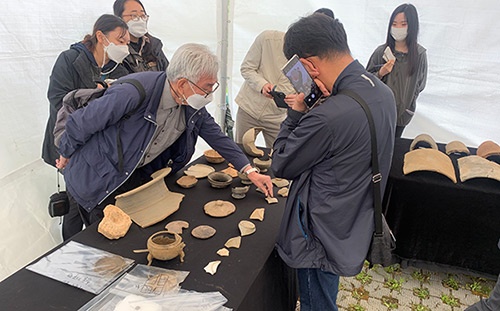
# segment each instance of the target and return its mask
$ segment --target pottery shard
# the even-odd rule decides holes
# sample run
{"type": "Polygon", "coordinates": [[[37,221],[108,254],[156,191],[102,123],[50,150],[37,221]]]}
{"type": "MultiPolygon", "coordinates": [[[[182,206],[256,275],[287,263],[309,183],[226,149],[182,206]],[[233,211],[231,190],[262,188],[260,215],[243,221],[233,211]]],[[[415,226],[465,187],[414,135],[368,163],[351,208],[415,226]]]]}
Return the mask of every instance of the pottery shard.
{"type": "Polygon", "coordinates": [[[98,232],[102,234],[109,239],[118,239],[124,236],[128,231],[130,227],[132,222],[130,217],[119,208],[113,205],[107,205],[103,212],[104,212],[104,216],[103,220],[99,223],[98,228],[98,232]]]}
{"type": "Polygon", "coordinates": [[[239,177],[238,176],[238,172],[234,167],[229,166],[225,169],[220,171],[229,175],[233,178],[239,177]]]}
{"type": "Polygon", "coordinates": [[[239,248],[241,244],[241,236],[238,236],[228,239],[227,242],[223,245],[227,248],[239,248]]]}
{"type": "Polygon", "coordinates": [[[290,188],[285,187],[280,189],[279,189],[277,193],[283,197],[288,197],[289,189],[290,188]]]}
{"type": "Polygon", "coordinates": [[[218,255],[222,257],[226,257],[229,256],[229,250],[225,248],[222,248],[218,250],[217,253],[218,255]]]}
{"type": "Polygon", "coordinates": [[[250,216],[250,219],[258,220],[262,221],[264,220],[264,216],[265,210],[264,208],[256,208],[252,213],[250,216]]]}
{"type": "Polygon", "coordinates": [[[278,199],[274,197],[267,197],[265,198],[268,203],[269,204],[273,204],[278,203],[278,199]]]}
{"type": "Polygon", "coordinates": [[[256,231],[256,227],[254,223],[251,222],[246,220],[243,220],[239,222],[238,227],[240,231],[240,235],[243,236],[251,235],[252,234],[256,231]]]}
{"type": "Polygon", "coordinates": [[[236,208],[236,206],[232,203],[228,201],[218,200],[214,201],[211,201],[206,204],[205,203],[204,209],[205,213],[210,216],[215,217],[225,217],[235,212],[236,208]]]}
{"type": "Polygon", "coordinates": [[[201,239],[207,239],[215,235],[216,231],[217,230],[212,227],[207,225],[202,225],[198,226],[191,231],[191,234],[195,237],[201,239]]]}
{"type": "Polygon", "coordinates": [[[261,157],[264,155],[264,151],[259,149],[255,146],[255,140],[257,136],[263,129],[258,127],[256,128],[251,128],[245,132],[245,133],[242,138],[242,144],[245,151],[248,155],[252,156],[261,157]]]}
{"type": "Polygon", "coordinates": [[[178,185],[182,187],[187,189],[188,188],[194,187],[198,181],[198,180],[196,177],[192,176],[187,176],[187,175],[179,178],[176,182],[178,185]]]}
{"type": "Polygon", "coordinates": [[[285,187],[289,185],[289,181],[285,179],[279,178],[273,178],[272,180],[273,184],[280,188],[285,187]]]}
{"type": "Polygon", "coordinates": [[[208,263],[207,266],[205,266],[204,270],[212,275],[214,275],[217,271],[217,269],[219,265],[221,262],[220,260],[216,260],[218,261],[213,261],[208,263]]]}
{"type": "Polygon", "coordinates": [[[166,230],[173,233],[182,234],[182,230],[186,228],[189,228],[189,223],[185,221],[177,220],[179,221],[173,221],[167,224],[165,227],[166,230]]]}

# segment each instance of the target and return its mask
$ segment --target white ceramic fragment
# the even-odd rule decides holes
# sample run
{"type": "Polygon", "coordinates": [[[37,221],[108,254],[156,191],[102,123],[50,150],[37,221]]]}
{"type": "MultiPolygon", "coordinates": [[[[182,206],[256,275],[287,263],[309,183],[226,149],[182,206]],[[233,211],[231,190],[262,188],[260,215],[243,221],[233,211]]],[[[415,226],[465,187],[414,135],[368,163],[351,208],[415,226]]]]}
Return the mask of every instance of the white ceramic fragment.
{"type": "Polygon", "coordinates": [[[211,166],[203,164],[196,164],[191,166],[186,170],[184,172],[186,175],[195,177],[196,178],[204,178],[208,176],[208,174],[215,171],[215,169],[211,166]]]}
{"type": "Polygon", "coordinates": [[[229,250],[225,248],[222,248],[218,250],[217,253],[218,255],[222,257],[226,257],[229,256],[229,250]]]}
{"type": "Polygon", "coordinates": [[[267,197],[265,198],[268,203],[269,204],[273,204],[278,203],[278,199],[274,197],[267,197]]]}
{"type": "Polygon", "coordinates": [[[289,181],[285,179],[279,178],[273,178],[272,180],[273,184],[280,188],[285,187],[289,185],[289,181]]]}
{"type": "Polygon", "coordinates": [[[217,271],[217,269],[219,265],[221,262],[220,260],[216,260],[218,261],[213,261],[208,263],[205,267],[204,270],[212,275],[214,275],[217,271]]]}
{"type": "Polygon", "coordinates": [[[239,248],[241,244],[241,236],[238,236],[228,239],[227,242],[223,245],[227,248],[239,248]]]}
{"type": "Polygon", "coordinates": [[[264,216],[265,210],[264,208],[256,208],[252,213],[250,216],[250,220],[251,219],[262,221],[264,220],[264,216]]]}
{"type": "Polygon", "coordinates": [[[183,229],[189,228],[189,223],[185,221],[179,220],[177,221],[173,221],[167,224],[165,227],[166,230],[173,233],[182,234],[183,229]]]}
{"type": "Polygon", "coordinates": [[[252,234],[256,231],[256,227],[255,224],[250,221],[244,220],[243,220],[239,222],[238,227],[240,231],[240,235],[243,236],[251,235],[252,234]]]}
{"type": "Polygon", "coordinates": [[[284,187],[284,188],[279,189],[277,193],[283,197],[288,197],[289,189],[288,187],[284,187]]]}

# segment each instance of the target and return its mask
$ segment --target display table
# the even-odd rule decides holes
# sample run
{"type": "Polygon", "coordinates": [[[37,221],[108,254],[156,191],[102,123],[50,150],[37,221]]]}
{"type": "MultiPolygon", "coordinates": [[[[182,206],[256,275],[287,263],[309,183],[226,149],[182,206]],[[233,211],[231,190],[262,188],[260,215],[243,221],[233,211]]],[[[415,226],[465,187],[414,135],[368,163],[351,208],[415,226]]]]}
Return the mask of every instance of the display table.
{"type": "MultiPolygon", "coordinates": [[[[403,165],[404,155],[409,149],[411,140],[405,139],[396,139],[394,155],[385,198],[388,199],[387,220],[397,239],[395,253],[401,257],[461,267],[494,275],[498,275],[500,271],[500,252],[497,247],[498,240],[500,236],[500,182],[486,178],[472,179],[464,182],[455,184],[448,178],[440,174],[432,172],[414,172],[403,176],[403,165]]],[[[444,151],[444,144],[438,144],[440,150],[444,151]]],[[[457,168],[456,159],[452,158],[453,165],[457,168]]],[[[476,149],[470,148],[473,155],[476,149]]]]}
{"type": "MultiPolygon", "coordinates": [[[[268,206],[263,194],[259,193],[253,184],[245,199],[238,200],[231,198],[231,187],[242,186],[239,178],[235,178],[229,188],[217,189],[210,187],[207,179],[201,179],[193,189],[183,189],[174,182],[182,175],[181,171],[173,176],[169,176],[165,179],[170,191],[186,194],[179,210],[160,223],[144,229],[133,223],[126,237],[111,241],[97,232],[97,223],[73,237],[75,241],[133,259],[138,263],[147,264],[146,253],[136,254],[132,250],[146,248],[146,242],[151,234],[163,230],[167,223],[174,220],[184,220],[190,223],[189,229],[184,229],[183,240],[186,244],[184,262],[180,264],[179,257],[167,262],[154,260],[152,265],[170,269],[191,271],[185,281],[181,284],[182,288],[201,292],[220,291],[229,301],[224,305],[235,310],[294,310],[297,297],[295,272],[284,264],[273,249],[284,209],[285,198],[279,197],[279,203],[268,206]],[[237,225],[240,220],[248,220],[251,213],[256,207],[265,207],[265,218],[263,222],[252,220],[256,225],[257,230],[254,234],[242,237],[241,247],[237,249],[230,249],[230,257],[220,257],[216,253],[228,239],[240,235],[237,225]],[[230,201],[238,207],[235,213],[225,218],[213,218],[203,213],[203,205],[208,202],[217,199],[230,201]],[[206,240],[200,240],[190,236],[191,229],[206,223],[218,230],[214,237],[206,240]],[[205,272],[204,268],[209,261],[222,260],[215,276],[205,272]]],[[[0,304],[4,310],[77,310],[95,295],[37,274],[26,269],[22,269],[0,283],[0,304]]],[[[228,167],[227,162],[220,164],[210,164],[218,170],[228,167]]],[[[203,157],[194,162],[208,164],[203,157]]],[[[276,197],[277,187],[274,191],[276,197]]]]}

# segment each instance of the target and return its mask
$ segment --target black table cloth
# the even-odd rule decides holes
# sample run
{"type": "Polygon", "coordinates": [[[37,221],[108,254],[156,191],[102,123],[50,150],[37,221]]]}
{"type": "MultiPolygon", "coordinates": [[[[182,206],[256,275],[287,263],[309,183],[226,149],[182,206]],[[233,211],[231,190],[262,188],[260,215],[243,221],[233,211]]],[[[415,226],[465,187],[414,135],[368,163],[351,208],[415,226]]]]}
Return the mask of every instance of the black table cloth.
{"type": "MultiPolygon", "coordinates": [[[[500,273],[500,252],[497,245],[500,234],[500,181],[484,178],[471,179],[464,182],[453,183],[450,179],[438,173],[425,171],[411,173],[405,176],[403,172],[403,164],[404,154],[409,151],[411,140],[405,139],[397,139],[386,195],[388,201],[387,212],[387,220],[397,239],[397,246],[395,253],[400,257],[456,266],[495,275],[500,273]]],[[[457,159],[454,155],[451,159],[457,173],[457,159]]],[[[444,151],[444,144],[438,144],[439,150],[444,151]]],[[[476,154],[474,148],[469,148],[472,154],[476,154]]]]}
{"type": "MultiPolygon", "coordinates": [[[[169,261],[153,261],[154,266],[191,272],[182,284],[182,288],[201,292],[220,291],[228,300],[225,306],[238,310],[294,310],[297,297],[295,272],[284,264],[274,250],[274,245],[284,209],[285,198],[279,197],[279,204],[268,205],[263,194],[257,192],[253,184],[245,199],[238,200],[231,198],[231,187],[242,186],[239,178],[235,178],[229,188],[219,189],[212,188],[206,178],[200,180],[194,188],[184,190],[174,182],[184,174],[180,171],[173,176],[167,176],[165,180],[169,190],[185,194],[180,209],[165,220],[151,227],[141,228],[133,223],[126,236],[117,240],[109,240],[98,232],[96,223],[75,236],[72,240],[129,258],[134,259],[136,263],[147,264],[146,253],[134,254],[133,250],[146,248],[146,241],[153,233],[163,230],[167,223],[174,220],[184,220],[189,222],[189,228],[184,230],[182,237],[186,245],[184,263],[180,262],[178,257],[169,261]],[[254,219],[257,230],[254,234],[242,237],[241,248],[230,249],[230,257],[220,257],[216,253],[228,239],[239,235],[238,224],[239,220],[248,220],[254,208],[265,207],[265,217],[263,222],[254,219]],[[227,200],[235,204],[237,208],[235,213],[225,218],[213,218],[205,214],[203,210],[204,204],[213,200],[227,200]],[[217,230],[216,235],[206,240],[195,239],[190,233],[193,228],[203,224],[210,225],[217,230]],[[215,276],[205,272],[204,267],[213,260],[222,260],[215,276]]],[[[0,283],[0,304],[4,310],[76,310],[95,296],[90,293],[37,274],[26,269],[22,269],[0,283]]],[[[228,167],[227,162],[220,164],[210,164],[218,170],[228,167]]],[[[203,157],[194,162],[208,164],[203,157]]],[[[274,188],[275,197],[278,189],[274,188]]]]}

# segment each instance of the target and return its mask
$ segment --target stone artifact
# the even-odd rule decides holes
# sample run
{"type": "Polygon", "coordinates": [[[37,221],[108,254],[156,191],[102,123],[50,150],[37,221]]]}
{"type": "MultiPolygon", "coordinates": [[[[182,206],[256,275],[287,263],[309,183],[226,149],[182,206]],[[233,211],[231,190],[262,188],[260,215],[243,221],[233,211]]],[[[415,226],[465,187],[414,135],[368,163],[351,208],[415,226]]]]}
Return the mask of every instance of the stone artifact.
{"type": "Polygon", "coordinates": [[[267,172],[267,171],[271,165],[272,161],[271,157],[267,160],[262,160],[258,158],[254,158],[253,161],[254,165],[258,168],[259,168],[261,173],[267,172]]]}
{"type": "Polygon", "coordinates": [[[151,265],[153,258],[159,260],[170,260],[180,255],[180,261],[183,262],[185,255],[183,249],[185,247],[185,243],[182,242],[181,236],[176,233],[172,233],[168,231],[159,231],[150,236],[147,242],[147,250],[134,250],[134,253],[149,252],[147,257],[148,261],[148,265],[151,265]]]}
{"type": "Polygon", "coordinates": [[[279,178],[273,178],[272,181],[273,184],[280,188],[285,187],[289,185],[289,181],[285,179],[279,178]]]}
{"type": "Polygon", "coordinates": [[[463,156],[471,154],[470,153],[470,151],[464,143],[460,141],[450,141],[445,147],[446,154],[450,155],[451,154],[459,155],[463,156]]]}
{"type": "Polygon", "coordinates": [[[207,225],[200,225],[196,227],[191,231],[191,234],[195,237],[199,239],[207,239],[215,235],[216,231],[217,230],[212,227],[207,225]]]}
{"type": "Polygon", "coordinates": [[[216,201],[211,201],[205,204],[204,206],[204,210],[207,215],[214,217],[225,217],[235,212],[236,208],[236,206],[232,203],[228,201],[218,200],[214,200],[216,201]]]}
{"type": "Polygon", "coordinates": [[[446,155],[438,150],[432,149],[427,149],[416,149],[405,154],[404,158],[403,173],[406,175],[413,172],[418,171],[431,171],[439,173],[447,177],[455,183],[457,183],[455,174],[455,170],[452,163],[450,158],[446,155]]]}
{"type": "Polygon", "coordinates": [[[132,221],[130,217],[118,207],[110,204],[111,205],[107,205],[103,211],[104,217],[98,226],[98,232],[100,233],[110,240],[114,239],[118,239],[126,235],[132,223],[132,221]]]}
{"type": "Polygon", "coordinates": [[[214,275],[217,271],[217,269],[219,265],[221,262],[220,260],[216,260],[218,261],[213,261],[208,263],[207,266],[205,266],[204,270],[212,275],[214,275]]]}
{"type": "Polygon", "coordinates": [[[245,133],[242,138],[242,144],[245,151],[248,155],[257,157],[261,157],[264,155],[264,151],[260,149],[258,149],[255,145],[255,140],[257,136],[263,129],[263,128],[258,127],[256,128],[251,128],[245,132],[245,133]]]}
{"type": "Polygon", "coordinates": [[[208,180],[209,182],[213,188],[224,188],[228,186],[232,183],[233,178],[229,175],[225,173],[221,172],[213,172],[208,175],[208,180]]]}
{"type": "Polygon", "coordinates": [[[250,216],[250,219],[258,220],[262,221],[264,220],[264,216],[265,210],[264,208],[256,208],[252,213],[250,216]]]}
{"type": "Polygon", "coordinates": [[[119,272],[123,270],[127,265],[124,259],[120,256],[114,255],[116,256],[109,256],[103,257],[97,260],[93,268],[95,272],[103,276],[107,276],[114,275],[119,272]]]}
{"type": "Polygon", "coordinates": [[[438,147],[435,141],[430,135],[426,134],[421,134],[417,136],[416,136],[412,142],[410,146],[410,151],[417,149],[424,148],[428,148],[436,150],[438,150],[438,147]]]}
{"type": "Polygon", "coordinates": [[[232,197],[236,199],[241,199],[245,198],[246,194],[250,188],[250,186],[246,186],[242,187],[233,187],[232,190],[232,197]]]}
{"type": "Polygon", "coordinates": [[[180,235],[182,234],[183,229],[188,228],[189,228],[189,223],[185,221],[179,220],[175,221],[173,221],[167,224],[165,227],[166,230],[172,233],[176,233],[180,235]]]}
{"type": "Polygon", "coordinates": [[[485,141],[478,146],[476,153],[479,156],[484,158],[488,158],[491,156],[499,156],[500,154],[500,146],[494,142],[492,141],[485,141]]]}
{"type": "Polygon", "coordinates": [[[218,250],[217,253],[218,255],[222,257],[226,257],[229,256],[229,252],[230,253],[228,249],[224,248],[222,248],[218,250]]]}
{"type": "Polygon", "coordinates": [[[233,178],[239,177],[238,176],[238,170],[235,169],[232,165],[233,164],[229,164],[228,168],[220,171],[229,175],[233,178]]]}
{"type": "Polygon", "coordinates": [[[225,160],[217,151],[213,149],[209,149],[204,151],[204,155],[206,159],[209,163],[213,163],[216,164],[224,162],[225,160]]]}
{"type": "Polygon", "coordinates": [[[256,231],[256,227],[255,224],[250,221],[244,220],[243,220],[239,222],[238,227],[240,231],[240,235],[243,236],[251,235],[252,234],[256,231]]]}
{"type": "Polygon", "coordinates": [[[287,197],[289,192],[289,188],[288,187],[284,187],[280,189],[279,189],[277,193],[283,197],[287,197]]]}
{"type": "Polygon", "coordinates": [[[216,170],[214,168],[208,165],[202,164],[197,164],[190,166],[186,171],[185,169],[184,173],[189,176],[192,176],[199,179],[207,177],[209,173],[213,172],[216,170]]]}
{"type": "Polygon", "coordinates": [[[273,204],[278,203],[278,199],[274,197],[267,197],[265,198],[268,204],[273,204]]]}
{"type": "Polygon", "coordinates": [[[463,157],[457,160],[460,172],[460,180],[463,182],[475,178],[488,178],[500,181],[500,165],[496,163],[483,158],[479,156],[470,155],[472,156],[463,157]]]}
{"type": "Polygon", "coordinates": [[[179,209],[180,204],[184,197],[184,194],[170,192],[164,182],[164,178],[171,171],[170,167],[158,171],[153,174],[154,178],[147,183],[128,192],[122,194],[115,197],[116,201],[115,205],[128,214],[133,221],[143,228],[158,223],[179,209]]]}
{"type": "Polygon", "coordinates": [[[239,248],[241,244],[241,236],[236,236],[238,237],[235,237],[228,239],[224,245],[227,248],[239,248]]]}
{"type": "Polygon", "coordinates": [[[186,189],[194,187],[197,184],[198,180],[197,178],[193,176],[188,176],[187,175],[180,177],[176,182],[177,184],[183,188],[187,188],[186,189]]]}

